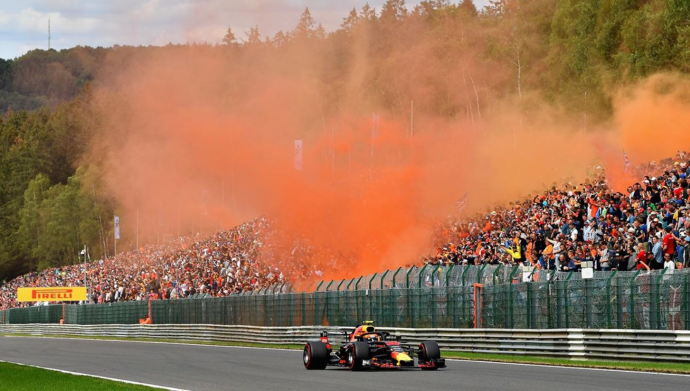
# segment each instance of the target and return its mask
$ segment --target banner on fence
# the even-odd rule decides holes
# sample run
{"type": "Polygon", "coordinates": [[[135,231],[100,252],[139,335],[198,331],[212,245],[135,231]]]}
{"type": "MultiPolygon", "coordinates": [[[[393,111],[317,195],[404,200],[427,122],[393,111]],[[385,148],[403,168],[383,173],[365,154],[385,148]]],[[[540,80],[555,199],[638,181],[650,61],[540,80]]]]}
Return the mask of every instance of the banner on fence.
{"type": "Polygon", "coordinates": [[[85,287],[57,287],[53,288],[17,288],[17,300],[20,302],[30,302],[45,301],[49,302],[66,301],[84,301],[87,297],[87,291],[85,287]]]}

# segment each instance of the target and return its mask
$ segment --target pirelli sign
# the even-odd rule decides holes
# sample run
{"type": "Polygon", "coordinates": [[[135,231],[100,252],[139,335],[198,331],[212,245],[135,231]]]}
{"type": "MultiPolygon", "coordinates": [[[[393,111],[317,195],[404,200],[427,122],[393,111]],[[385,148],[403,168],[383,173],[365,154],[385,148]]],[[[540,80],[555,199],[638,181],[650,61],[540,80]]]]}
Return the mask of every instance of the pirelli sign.
{"type": "Polygon", "coordinates": [[[87,291],[85,287],[58,287],[54,288],[17,288],[17,300],[20,302],[32,302],[45,301],[49,302],[70,301],[83,301],[87,299],[87,291]]]}

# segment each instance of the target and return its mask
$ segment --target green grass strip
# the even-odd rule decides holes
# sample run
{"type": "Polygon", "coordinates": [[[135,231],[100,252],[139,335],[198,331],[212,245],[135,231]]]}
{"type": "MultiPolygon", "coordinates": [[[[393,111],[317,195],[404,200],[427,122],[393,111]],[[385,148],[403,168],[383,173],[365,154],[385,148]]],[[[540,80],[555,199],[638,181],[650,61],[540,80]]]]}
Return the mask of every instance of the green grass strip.
{"type": "MultiPolygon", "coordinates": [[[[626,361],[575,359],[503,354],[478,353],[466,352],[442,351],[443,358],[473,361],[483,361],[571,367],[608,369],[650,372],[690,374],[690,363],[671,363],[655,361],[626,361]]],[[[63,335],[40,336],[28,334],[5,334],[9,336],[30,337],[63,338],[130,341],[176,343],[199,345],[267,348],[297,350],[304,349],[302,344],[273,344],[221,341],[205,341],[170,339],[136,338],[89,336],[63,335]]]]}
{"type": "Polygon", "coordinates": [[[3,391],[30,391],[47,389],[54,391],[92,390],[107,391],[150,391],[159,389],[144,386],[124,383],[86,376],[68,374],[50,370],[3,362],[0,362],[0,386],[3,391]]]}
{"type": "Polygon", "coordinates": [[[442,355],[446,358],[474,361],[483,361],[545,365],[571,367],[624,370],[644,372],[676,373],[679,374],[690,374],[690,364],[684,363],[676,363],[652,361],[625,361],[603,360],[577,359],[557,358],[534,356],[519,356],[504,354],[492,354],[464,352],[452,352],[444,351],[442,355]]]}

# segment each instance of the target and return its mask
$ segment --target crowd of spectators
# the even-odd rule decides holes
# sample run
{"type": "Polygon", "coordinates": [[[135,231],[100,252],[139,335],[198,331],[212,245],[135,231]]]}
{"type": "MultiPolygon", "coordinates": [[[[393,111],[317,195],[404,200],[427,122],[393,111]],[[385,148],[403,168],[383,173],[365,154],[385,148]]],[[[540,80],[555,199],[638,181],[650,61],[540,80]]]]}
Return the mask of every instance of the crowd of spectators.
{"type": "Polygon", "coordinates": [[[441,228],[436,254],[423,258],[422,262],[434,264],[505,264],[529,266],[541,269],[564,271],[579,271],[583,262],[591,262],[595,270],[604,271],[616,269],[621,271],[645,269],[682,268],[690,266],[690,189],[688,181],[690,174],[690,161],[685,152],[679,152],[675,158],[629,168],[631,177],[643,178],[640,182],[632,184],[624,193],[611,190],[601,169],[586,182],[578,185],[569,184],[552,188],[541,194],[468,220],[449,219],[441,228]]]}
{"type": "Polygon", "coordinates": [[[0,291],[0,309],[21,306],[16,301],[16,287],[29,287],[84,286],[84,277],[90,292],[89,302],[104,303],[120,301],[158,299],[177,299],[199,294],[214,297],[226,296],[246,291],[257,290],[285,281],[286,277],[277,267],[260,262],[258,255],[262,244],[260,237],[269,229],[270,222],[263,217],[228,230],[219,232],[202,240],[194,241],[184,238],[164,245],[148,246],[137,251],[124,252],[107,259],[49,269],[20,276],[5,284],[0,291]]]}
{"type": "MultiPolygon", "coordinates": [[[[673,268],[690,268],[690,161],[685,153],[680,153],[673,159],[630,168],[630,177],[644,178],[621,192],[611,190],[601,169],[587,181],[578,185],[570,183],[549,189],[541,194],[469,219],[450,219],[441,225],[436,238],[440,244],[435,254],[422,258],[421,263],[440,264],[504,264],[530,266],[546,270],[578,271],[584,262],[591,262],[597,271],[673,268]]],[[[282,283],[321,280],[323,270],[333,271],[357,261],[346,254],[330,254],[307,244],[307,240],[286,236],[264,217],[202,239],[180,238],[164,245],[149,246],[98,261],[53,268],[20,276],[2,286],[0,293],[0,310],[29,304],[16,302],[16,287],[83,286],[85,277],[90,294],[88,302],[97,303],[136,300],[185,298],[194,295],[221,297],[260,289],[282,283]]]]}

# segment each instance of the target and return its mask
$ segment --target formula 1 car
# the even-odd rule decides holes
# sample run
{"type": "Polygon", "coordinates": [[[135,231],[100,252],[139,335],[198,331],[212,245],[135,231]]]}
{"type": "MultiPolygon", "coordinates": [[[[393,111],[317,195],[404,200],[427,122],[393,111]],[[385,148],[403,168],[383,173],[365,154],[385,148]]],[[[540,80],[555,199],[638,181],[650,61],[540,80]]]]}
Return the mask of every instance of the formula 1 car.
{"type": "Polygon", "coordinates": [[[416,346],[401,343],[398,337],[391,339],[390,334],[385,332],[381,333],[376,332],[373,323],[369,321],[356,327],[352,333],[344,333],[347,342],[334,352],[328,338],[329,334],[326,330],[321,333],[320,341],[310,341],[306,343],[303,353],[303,362],[306,370],[324,369],[328,366],[346,367],[353,370],[388,368],[413,368],[415,355],[418,360],[418,367],[424,370],[436,370],[440,368],[445,368],[445,360],[441,358],[439,346],[435,341],[426,341],[416,346]]]}

